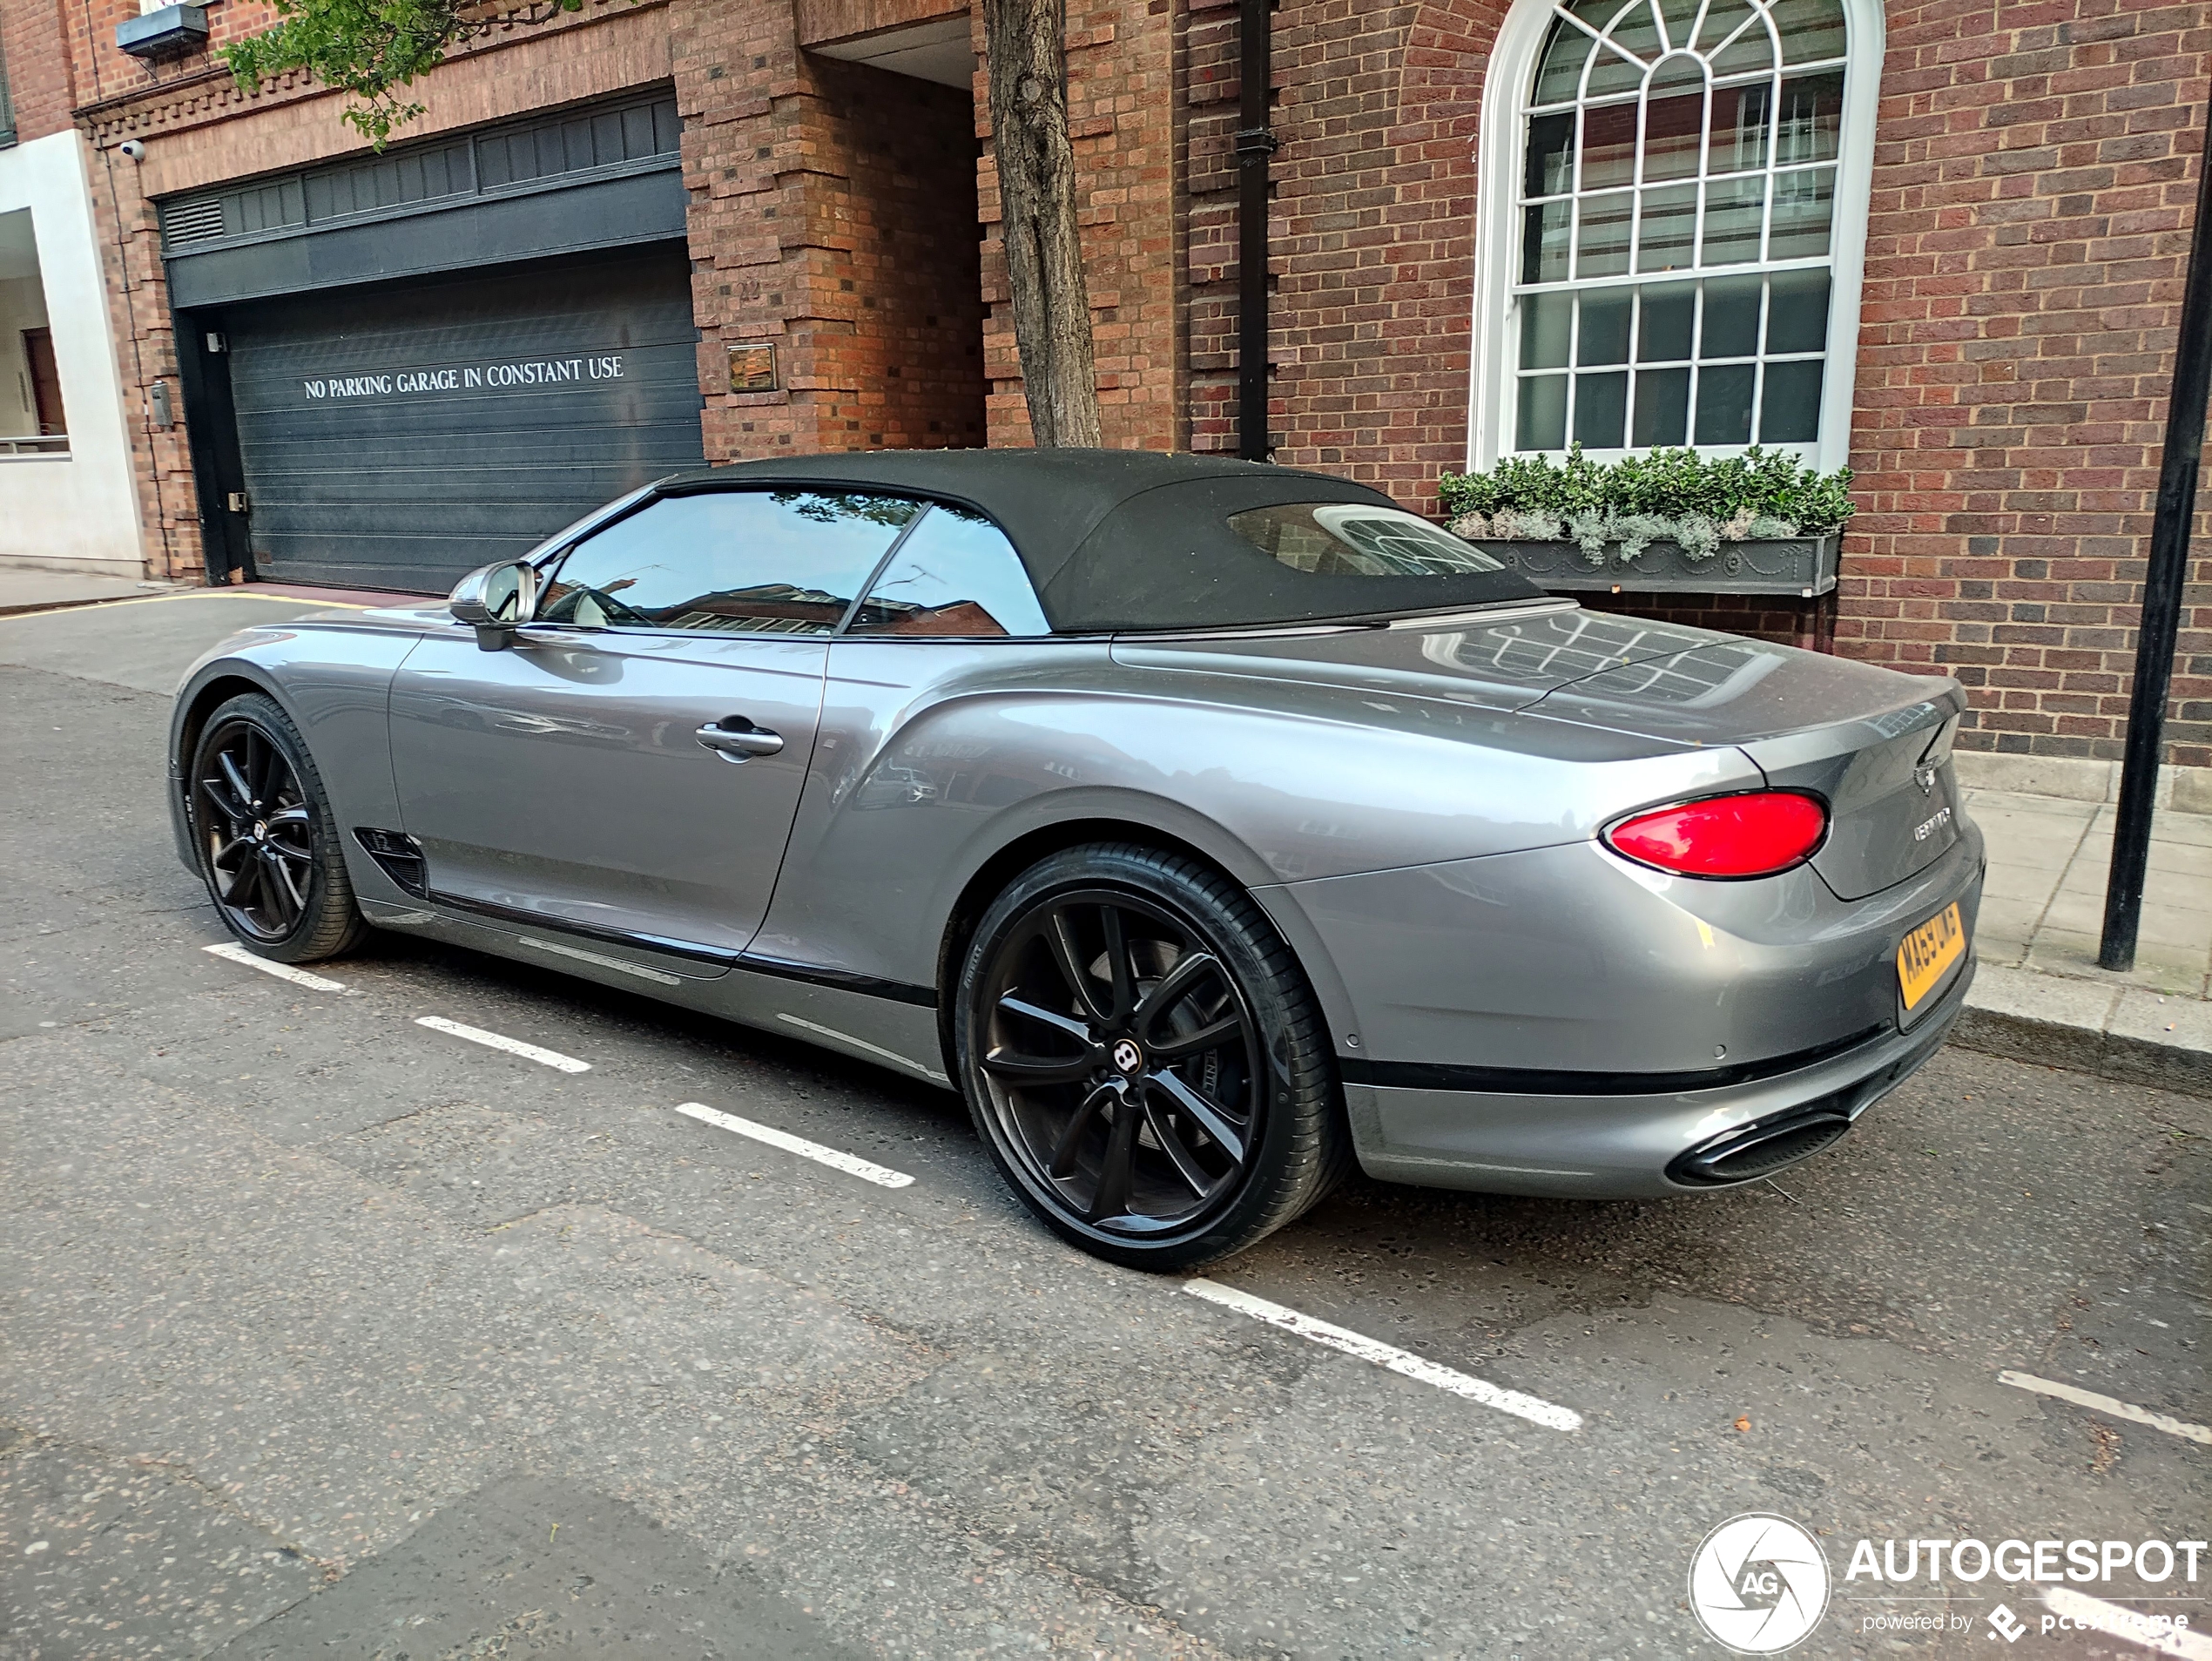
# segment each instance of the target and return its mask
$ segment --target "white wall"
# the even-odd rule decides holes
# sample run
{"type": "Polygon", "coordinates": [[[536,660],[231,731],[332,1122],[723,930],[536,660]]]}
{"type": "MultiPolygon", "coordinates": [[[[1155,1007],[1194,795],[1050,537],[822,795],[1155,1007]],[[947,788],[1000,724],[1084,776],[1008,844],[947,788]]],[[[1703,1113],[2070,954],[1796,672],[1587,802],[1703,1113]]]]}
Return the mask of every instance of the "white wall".
{"type": "MultiPolygon", "coordinates": [[[[0,566],[25,565],[137,577],[145,574],[141,532],[129,449],[128,427],[89,196],[88,157],[80,135],[72,130],[0,152],[0,213],[28,209],[32,216],[45,308],[71,434],[66,456],[0,456],[0,566]]],[[[15,399],[12,379],[0,388],[0,402],[15,399]]]]}

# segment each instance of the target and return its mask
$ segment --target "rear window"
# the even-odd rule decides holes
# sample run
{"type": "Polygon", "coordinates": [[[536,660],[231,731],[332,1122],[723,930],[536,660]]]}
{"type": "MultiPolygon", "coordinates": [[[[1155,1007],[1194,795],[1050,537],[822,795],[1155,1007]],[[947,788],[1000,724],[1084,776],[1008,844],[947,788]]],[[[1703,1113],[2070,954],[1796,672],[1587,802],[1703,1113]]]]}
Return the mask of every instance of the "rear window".
{"type": "Polygon", "coordinates": [[[1060,631],[1169,631],[1380,619],[1462,610],[1541,597],[1541,591],[1500,560],[1359,485],[1285,470],[1256,469],[1171,483],[1139,492],[1113,509],[1056,569],[1030,568],[1047,615],[1060,631]]]}
{"type": "Polygon", "coordinates": [[[1228,522],[1236,533],[1287,567],[1317,575],[1386,577],[1472,574],[1503,571],[1501,563],[1446,530],[1404,510],[1358,504],[1302,503],[1258,508],[1231,516],[1228,522]]]}

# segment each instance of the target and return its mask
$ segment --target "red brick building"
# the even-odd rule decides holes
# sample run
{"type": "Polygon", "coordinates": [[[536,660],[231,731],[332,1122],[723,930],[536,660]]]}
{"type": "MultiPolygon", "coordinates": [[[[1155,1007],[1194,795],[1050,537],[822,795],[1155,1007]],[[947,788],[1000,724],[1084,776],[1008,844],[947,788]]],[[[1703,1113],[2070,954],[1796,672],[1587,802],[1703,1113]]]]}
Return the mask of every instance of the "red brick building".
{"type": "MultiPolygon", "coordinates": [[[[1817,637],[1855,656],[1959,676],[1977,706],[1962,748],[2010,752],[2073,791],[2096,791],[2118,746],[2212,52],[2206,11],[2088,0],[1413,0],[1376,7],[1298,0],[1273,12],[1267,426],[1277,458],[1372,481],[1432,511],[1438,474],[1528,449],[1767,442],[1858,475],[1838,589],[1825,617],[1798,601],[1674,603],[1722,626],[1817,637]]],[[[105,170],[111,294],[132,401],[173,380],[184,420],[136,433],[147,547],[160,570],[428,577],[544,529],[491,478],[551,456],[582,499],[685,449],[719,460],[793,449],[1027,442],[1001,253],[977,22],[942,0],[599,0],[553,25],[495,30],[420,85],[428,111],[382,158],[366,152],[327,92],[294,83],[241,94],[203,51],[144,62],[117,49],[134,4],[64,7],[77,118],[105,170]],[[438,374],[622,358],[606,385],[557,388],[527,416],[435,415],[438,374]],[[441,510],[408,520],[408,478],[436,475],[441,510]],[[695,342],[670,333],[671,283],[686,291],[695,342]],[[434,376],[428,391],[375,390],[389,374],[434,376]]],[[[1068,17],[1070,95],[1108,442],[1200,449],[1236,448],[1240,10],[1235,0],[1103,0],[1068,17]]],[[[2173,760],[2212,764],[2212,640],[2188,631],[2177,685],[2173,760]]],[[[222,0],[205,10],[212,42],[266,23],[255,0],[222,0]]],[[[53,0],[5,0],[11,20],[53,0]]]]}

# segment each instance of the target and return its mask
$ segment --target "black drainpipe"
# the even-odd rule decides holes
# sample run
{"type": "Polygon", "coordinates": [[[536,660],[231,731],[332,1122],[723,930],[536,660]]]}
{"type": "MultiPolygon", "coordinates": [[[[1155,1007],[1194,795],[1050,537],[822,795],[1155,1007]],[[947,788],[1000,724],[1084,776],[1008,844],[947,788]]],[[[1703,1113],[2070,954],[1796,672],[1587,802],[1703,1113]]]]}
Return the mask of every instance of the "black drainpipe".
{"type": "Polygon", "coordinates": [[[1269,378],[1269,159],[1278,146],[1269,125],[1272,0],[1241,0],[1241,122],[1235,145],[1239,168],[1239,378],[1238,454],[1246,460],[1266,461],[1271,454],[1268,429],[1269,378]]]}

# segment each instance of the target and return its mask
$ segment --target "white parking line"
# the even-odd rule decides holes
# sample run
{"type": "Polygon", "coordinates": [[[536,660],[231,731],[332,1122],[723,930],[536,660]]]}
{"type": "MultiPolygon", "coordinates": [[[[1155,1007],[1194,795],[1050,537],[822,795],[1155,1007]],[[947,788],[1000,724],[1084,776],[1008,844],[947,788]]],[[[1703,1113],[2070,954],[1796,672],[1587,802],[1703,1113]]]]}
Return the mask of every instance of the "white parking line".
{"type": "Polygon", "coordinates": [[[417,1017],[415,1024],[454,1036],[489,1048],[499,1050],[573,1075],[590,1070],[590,1064],[544,1048],[438,1016],[417,1017]]]}
{"type": "Polygon", "coordinates": [[[915,1181],[914,1177],[804,1138],[694,1103],[679,1104],[675,1111],[693,1118],[790,1152],[889,1189],[903,1188],[915,1181]]]}
{"type": "Polygon", "coordinates": [[[1534,1423],[1562,1431],[1578,1430],[1583,1421],[1578,1413],[1517,1391],[1509,1390],[1232,1287],[1201,1279],[1185,1282],[1184,1292],[1406,1376],[1534,1423]]]}
{"type": "Polygon", "coordinates": [[[2115,1417],[2138,1423],[2207,1445],[2212,1445],[2212,1427],[2188,1422],[2062,1382],[2050,1381],[2006,1369],[1999,1374],[1999,1382],[2028,1391],[2044,1394],[2115,1417]]]}
{"type": "Polygon", "coordinates": [[[2183,1658],[2187,1661],[2212,1661],[2212,1639],[2200,1634],[2159,1623],[2155,1617],[2062,1587],[2053,1587],[2043,1592],[2043,1602],[2055,1614],[2076,1625],[2137,1644],[2156,1653],[2183,1658]]]}
{"type": "Polygon", "coordinates": [[[203,947],[206,953],[312,989],[341,993],[347,989],[344,984],[284,963],[274,962],[257,955],[235,942],[221,942],[203,947]]]}

